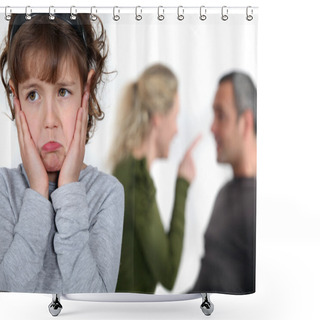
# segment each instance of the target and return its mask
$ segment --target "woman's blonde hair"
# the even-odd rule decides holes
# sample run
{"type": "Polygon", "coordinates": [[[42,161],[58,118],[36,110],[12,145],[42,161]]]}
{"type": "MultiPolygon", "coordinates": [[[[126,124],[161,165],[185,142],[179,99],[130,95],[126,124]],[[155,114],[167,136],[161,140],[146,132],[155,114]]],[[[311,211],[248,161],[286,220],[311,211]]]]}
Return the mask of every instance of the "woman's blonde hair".
{"type": "Polygon", "coordinates": [[[136,81],[129,84],[125,89],[123,97],[120,105],[116,123],[116,130],[110,155],[110,163],[113,168],[123,159],[132,153],[133,149],[140,146],[148,135],[151,128],[151,120],[154,114],[164,114],[168,113],[174,104],[174,100],[178,87],[178,82],[174,73],[167,67],[161,64],[156,64],[147,68],[136,81]]]}

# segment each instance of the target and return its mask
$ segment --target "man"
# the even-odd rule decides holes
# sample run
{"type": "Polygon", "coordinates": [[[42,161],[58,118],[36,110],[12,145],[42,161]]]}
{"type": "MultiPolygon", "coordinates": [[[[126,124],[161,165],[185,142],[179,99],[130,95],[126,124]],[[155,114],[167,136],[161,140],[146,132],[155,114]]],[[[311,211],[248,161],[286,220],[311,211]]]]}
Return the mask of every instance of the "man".
{"type": "Polygon", "coordinates": [[[202,260],[199,275],[192,292],[213,292],[237,294],[253,293],[255,289],[255,252],[256,181],[256,102],[257,98],[256,89],[252,81],[248,75],[238,72],[231,72],[220,79],[213,106],[214,114],[214,120],[211,127],[216,143],[217,159],[218,163],[227,163],[231,165],[234,175],[233,179],[224,185],[217,196],[212,215],[205,234],[205,254],[202,260]]]}

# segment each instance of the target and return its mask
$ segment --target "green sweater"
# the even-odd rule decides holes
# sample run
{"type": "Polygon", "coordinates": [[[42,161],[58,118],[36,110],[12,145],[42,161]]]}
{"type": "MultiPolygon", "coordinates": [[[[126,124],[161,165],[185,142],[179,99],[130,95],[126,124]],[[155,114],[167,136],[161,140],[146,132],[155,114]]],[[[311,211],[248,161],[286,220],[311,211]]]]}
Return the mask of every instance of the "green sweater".
{"type": "Polygon", "coordinates": [[[156,202],[156,190],[152,179],[147,169],[146,158],[138,160],[130,156],[118,164],[113,173],[119,180],[123,184],[125,192],[125,211],[123,235],[121,259],[117,286],[116,291],[121,292],[150,293],[154,293],[157,283],[160,283],[169,290],[173,288],[179,267],[183,244],[184,230],[184,216],[186,196],[189,184],[184,178],[178,178],[176,184],[175,199],[170,227],[170,229],[167,233],[164,229],[156,202]]]}

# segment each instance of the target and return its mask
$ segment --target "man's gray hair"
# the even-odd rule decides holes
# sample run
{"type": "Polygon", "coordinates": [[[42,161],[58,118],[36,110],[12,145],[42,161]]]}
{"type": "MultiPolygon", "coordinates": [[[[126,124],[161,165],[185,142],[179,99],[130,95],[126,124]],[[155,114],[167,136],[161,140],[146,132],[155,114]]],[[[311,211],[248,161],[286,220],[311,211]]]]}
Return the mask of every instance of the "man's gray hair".
{"type": "Polygon", "coordinates": [[[254,129],[255,135],[257,132],[257,90],[251,78],[247,74],[240,72],[235,71],[230,73],[223,76],[219,81],[219,85],[226,81],[230,81],[233,85],[233,90],[236,108],[239,117],[247,108],[252,111],[254,122],[254,129]]]}

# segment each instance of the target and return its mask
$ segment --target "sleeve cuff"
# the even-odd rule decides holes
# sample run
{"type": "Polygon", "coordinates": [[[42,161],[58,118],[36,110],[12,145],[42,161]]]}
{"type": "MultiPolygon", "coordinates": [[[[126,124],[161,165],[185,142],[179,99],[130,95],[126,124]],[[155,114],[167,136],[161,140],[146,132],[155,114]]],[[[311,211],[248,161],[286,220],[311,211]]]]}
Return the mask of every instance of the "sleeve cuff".
{"type": "Polygon", "coordinates": [[[89,212],[88,208],[86,190],[84,185],[80,182],[76,182],[67,184],[55,190],[51,195],[52,204],[55,211],[56,215],[55,219],[58,232],[66,234],[71,232],[76,229],[79,230],[88,229],[89,223],[89,212]]]}
{"type": "Polygon", "coordinates": [[[23,234],[31,241],[33,240],[39,243],[39,242],[46,241],[52,225],[54,217],[53,209],[51,203],[45,198],[37,192],[29,188],[25,192],[22,205],[20,211],[19,220],[15,228],[15,233],[23,234]]]}
{"type": "Polygon", "coordinates": [[[179,177],[177,178],[176,187],[176,191],[178,191],[178,189],[181,193],[182,191],[186,196],[189,187],[190,185],[190,184],[185,178],[179,177]]]}

